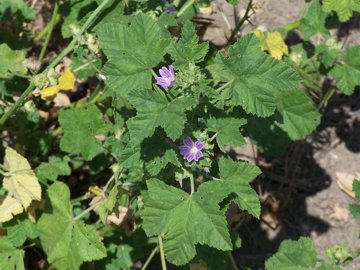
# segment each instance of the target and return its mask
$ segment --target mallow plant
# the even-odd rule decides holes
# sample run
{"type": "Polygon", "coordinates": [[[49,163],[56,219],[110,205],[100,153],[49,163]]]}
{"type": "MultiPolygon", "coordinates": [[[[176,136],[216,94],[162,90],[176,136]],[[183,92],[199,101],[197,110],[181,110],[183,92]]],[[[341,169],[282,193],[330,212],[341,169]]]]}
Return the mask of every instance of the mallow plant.
{"type": "MultiPolygon", "coordinates": [[[[228,153],[233,149],[252,143],[260,152],[272,155],[282,154],[292,142],[303,140],[318,127],[323,109],[336,90],[349,96],[360,83],[360,45],[343,46],[329,30],[351,18],[353,12],[360,11],[359,0],[320,0],[307,1],[304,7],[305,15],[291,24],[266,32],[255,29],[247,34],[240,33],[244,22],[251,19],[253,2],[249,1],[245,14],[234,28],[227,44],[219,49],[200,39],[191,20],[207,1],[73,0],[55,1],[52,17],[48,25],[37,35],[24,31],[17,36],[16,31],[0,37],[0,79],[3,164],[0,168],[2,179],[0,211],[0,269],[15,269],[145,269],[158,257],[163,270],[171,264],[183,269],[200,269],[199,262],[203,269],[238,269],[232,251],[242,246],[238,232],[230,229],[226,216],[229,205],[236,205],[242,213],[259,220],[261,213],[260,200],[250,183],[262,173],[256,164],[236,159],[228,153]],[[67,46],[55,54],[46,54],[58,29],[67,46]],[[299,43],[289,46],[284,41],[290,31],[297,31],[302,38],[299,43]],[[34,60],[34,53],[41,43],[39,57],[34,60]]],[[[296,241],[284,241],[277,253],[265,262],[266,269],[340,269],[339,261],[325,262],[319,260],[310,239],[304,237],[296,241]]],[[[12,19],[19,28],[36,18],[35,12],[20,1],[2,3],[0,7],[1,21],[6,26],[12,19]]]]}

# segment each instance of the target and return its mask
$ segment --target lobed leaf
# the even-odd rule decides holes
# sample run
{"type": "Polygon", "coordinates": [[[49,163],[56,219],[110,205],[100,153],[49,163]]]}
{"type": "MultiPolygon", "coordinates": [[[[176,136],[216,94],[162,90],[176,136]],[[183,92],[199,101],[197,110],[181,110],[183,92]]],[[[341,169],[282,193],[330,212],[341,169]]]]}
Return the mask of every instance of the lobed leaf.
{"type": "Polygon", "coordinates": [[[59,118],[60,125],[63,129],[64,134],[60,142],[60,147],[63,151],[74,154],[80,153],[86,160],[90,160],[103,150],[102,143],[95,137],[98,135],[105,135],[109,130],[109,125],[106,121],[102,119],[102,115],[96,106],[89,102],[85,107],[67,109],[60,111],[59,118]]]}
{"type": "Polygon", "coordinates": [[[0,269],[8,269],[25,270],[24,261],[23,263],[24,252],[22,249],[18,249],[13,246],[10,242],[7,237],[2,236],[1,238],[0,236],[0,269]]]}
{"type": "Polygon", "coordinates": [[[165,29],[160,27],[156,21],[143,13],[139,13],[132,21],[130,26],[128,27],[120,23],[106,23],[99,26],[97,33],[99,37],[100,46],[107,57],[108,61],[103,69],[103,73],[107,78],[105,82],[107,86],[113,91],[121,95],[127,95],[131,90],[138,89],[147,89],[151,88],[152,80],[152,70],[162,59],[170,42],[170,38],[169,34],[165,29]]]}
{"type": "Polygon", "coordinates": [[[305,17],[304,17],[300,20],[300,24],[299,29],[302,33],[305,40],[309,40],[313,35],[321,33],[322,34],[329,35],[330,33],[327,26],[327,16],[324,12],[322,8],[319,0],[314,0],[311,4],[305,17]]]}
{"type": "Polygon", "coordinates": [[[306,270],[315,269],[317,258],[316,250],[315,249],[310,238],[301,237],[298,241],[288,240],[283,241],[280,246],[278,252],[267,260],[265,264],[267,270],[287,270],[291,269],[298,270],[306,270]]]}
{"type": "Polygon", "coordinates": [[[284,92],[278,100],[278,108],[279,112],[283,115],[283,123],[278,123],[279,127],[283,129],[288,135],[292,140],[299,140],[305,138],[309,134],[316,129],[320,122],[320,114],[314,105],[314,104],[303,91],[299,89],[295,89],[295,90],[284,92]]]}
{"type": "Polygon", "coordinates": [[[147,236],[164,235],[164,249],[166,258],[172,263],[176,265],[183,265],[190,261],[196,254],[195,244],[204,244],[222,250],[230,250],[232,246],[226,220],[217,203],[201,191],[196,192],[190,195],[182,190],[175,188],[155,179],[147,181],[148,191],[143,192],[144,208],[141,212],[141,216],[143,220],[143,226],[147,236]]]}
{"type": "Polygon", "coordinates": [[[248,113],[254,114],[260,117],[264,117],[272,115],[276,108],[276,98],[283,92],[299,87],[300,78],[297,72],[286,63],[275,59],[261,51],[260,45],[255,35],[251,34],[243,37],[233,45],[231,46],[227,58],[218,53],[215,59],[215,64],[208,66],[215,80],[229,83],[229,88],[224,90],[224,96],[229,99],[230,105],[240,105],[248,113]]]}
{"type": "Polygon", "coordinates": [[[325,12],[329,12],[334,11],[336,12],[341,22],[344,22],[350,19],[353,14],[354,11],[359,12],[360,12],[360,0],[324,0],[323,3],[323,9],[325,12]]]}
{"type": "Polygon", "coordinates": [[[146,138],[152,136],[156,128],[160,126],[162,127],[170,138],[174,140],[180,137],[182,133],[186,119],[185,111],[190,109],[192,106],[196,104],[195,100],[189,97],[180,97],[170,101],[168,101],[165,95],[160,91],[142,90],[134,90],[129,96],[130,101],[137,111],[137,115],[126,122],[129,129],[132,144],[135,145],[142,142],[146,138]]]}
{"type": "Polygon", "coordinates": [[[106,250],[97,233],[95,227],[87,225],[82,221],[73,219],[70,198],[70,193],[68,187],[64,184],[60,182],[56,182],[48,188],[47,192],[50,200],[51,208],[51,212],[44,212],[38,222],[38,227],[40,234],[40,240],[43,248],[48,257],[48,261],[54,265],[58,270],[77,270],[83,262],[101,259],[106,256],[106,250]]]}
{"type": "Polygon", "coordinates": [[[8,196],[10,196],[17,200],[22,206],[25,210],[29,206],[32,200],[41,200],[41,187],[35,174],[31,169],[29,162],[12,148],[7,147],[5,151],[5,167],[10,174],[4,177],[3,184],[3,188],[8,191],[8,196]]]}
{"type": "Polygon", "coordinates": [[[198,189],[198,191],[204,194],[216,203],[219,203],[232,193],[236,195],[234,202],[243,210],[248,212],[258,219],[260,215],[260,203],[257,194],[248,183],[261,173],[260,169],[256,166],[245,162],[236,162],[226,158],[222,157],[219,162],[220,180],[216,180],[203,183],[198,189]]]}
{"type": "Polygon", "coordinates": [[[206,42],[199,44],[199,39],[196,32],[195,28],[191,21],[186,21],[182,29],[181,38],[177,42],[173,42],[169,48],[169,52],[174,62],[175,67],[179,68],[180,67],[187,67],[189,63],[198,63],[204,60],[209,48],[209,44],[206,42]]]}
{"type": "Polygon", "coordinates": [[[353,93],[355,87],[360,84],[360,59],[358,56],[360,53],[360,46],[353,46],[345,49],[344,56],[344,63],[337,65],[331,70],[329,74],[336,80],[336,86],[343,92],[347,95],[349,95],[353,93]]]}
{"type": "Polygon", "coordinates": [[[241,146],[245,144],[245,140],[239,130],[239,127],[247,123],[246,119],[241,119],[229,117],[220,118],[211,117],[206,122],[208,130],[217,133],[216,140],[219,147],[221,151],[225,152],[225,145],[229,145],[232,147],[236,147],[241,146]]]}

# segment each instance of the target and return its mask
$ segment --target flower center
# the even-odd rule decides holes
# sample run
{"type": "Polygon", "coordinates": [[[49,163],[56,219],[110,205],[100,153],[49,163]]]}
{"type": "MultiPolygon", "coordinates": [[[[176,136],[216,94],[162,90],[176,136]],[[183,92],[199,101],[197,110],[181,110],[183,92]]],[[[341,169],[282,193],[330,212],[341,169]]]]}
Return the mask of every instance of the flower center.
{"type": "Polygon", "coordinates": [[[195,155],[196,154],[197,154],[199,150],[198,150],[196,146],[194,146],[190,149],[190,153],[195,155]]]}

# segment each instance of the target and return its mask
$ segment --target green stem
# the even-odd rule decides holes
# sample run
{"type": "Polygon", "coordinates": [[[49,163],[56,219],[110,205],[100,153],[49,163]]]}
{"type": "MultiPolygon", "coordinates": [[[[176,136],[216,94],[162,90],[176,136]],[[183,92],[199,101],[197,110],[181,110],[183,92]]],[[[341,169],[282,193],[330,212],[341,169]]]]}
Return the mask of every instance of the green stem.
{"type": "MultiPolygon", "coordinates": [[[[45,74],[47,73],[49,69],[53,68],[69,53],[73,50],[78,40],[81,36],[93,22],[94,20],[104,8],[111,0],[104,0],[97,8],[87,20],[82,27],[79,32],[72,40],[70,43],[51,63],[43,72],[45,74]]],[[[32,81],[31,83],[28,87],[19,98],[7,112],[3,114],[3,115],[0,119],[0,126],[2,126],[12,114],[22,103],[29,94],[33,91],[34,87],[34,85],[32,81]]]]}
{"type": "Polygon", "coordinates": [[[226,83],[217,89],[215,90],[219,92],[230,85],[232,83],[233,83],[234,80],[230,80],[230,81],[226,83]]]}
{"type": "Polygon", "coordinates": [[[228,251],[228,255],[232,266],[233,270],[239,270],[234,259],[232,254],[231,251],[228,251]]]}
{"type": "Polygon", "coordinates": [[[29,94],[33,91],[34,87],[34,85],[32,81],[29,86],[10,108],[4,113],[0,119],[0,125],[1,127],[12,114],[22,103],[29,94]]]}
{"type": "Polygon", "coordinates": [[[48,46],[52,33],[55,26],[56,18],[57,14],[58,16],[59,5],[58,1],[55,1],[53,12],[49,26],[49,31],[48,29],[47,35],[38,59],[40,62],[42,61],[45,55],[46,50],[48,46]]]}
{"type": "Polygon", "coordinates": [[[253,0],[249,0],[247,7],[247,8],[243,17],[236,26],[232,32],[232,33],[227,43],[226,47],[230,46],[234,41],[236,38],[236,36],[239,31],[241,27],[245,22],[248,18],[249,13],[251,9],[253,0]]]}
{"type": "Polygon", "coordinates": [[[90,212],[98,206],[98,204],[95,204],[91,206],[86,209],[74,218],[75,221],[78,220],[88,213],[90,212]]]}
{"type": "Polygon", "coordinates": [[[194,4],[195,0],[188,0],[181,8],[177,15],[177,17],[179,17],[190,7],[194,4]]]}
{"type": "Polygon", "coordinates": [[[318,107],[320,109],[321,109],[326,105],[329,100],[334,94],[336,91],[336,89],[335,88],[331,88],[325,95],[322,99],[318,107]]]}
{"type": "Polygon", "coordinates": [[[211,142],[217,137],[218,133],[216,133],[210,138],[210,142],[211,142]]]}
{"type": "Polygon", "coordinates": [[[158,251],[158,246],[156,246],[150,254],[149,256],[142,267],[141,270],[146,270],[146,269],[154,256],[158,251]]]}
{"type": "Polygon", "coordinates": [[[195,191],[194,177],[193,174],[190,174],[190,181],[191,193],[192,195],[195,191]]]}
{"type": "MultiPolygon", "coordinates": [[[[49,30],[51,25],[49,24],[39,32],[34,39],[34,43],[36,44],[47,34],[49,30]]],[[[52,27],[55,27],[60,21],[61,17],[58,13],[55,19],[54,26],[52,27]]]]}
{"type": "Polygon", "coordinates": [[[158,239],[158,244],[160,252],[160,256],[161,260],[162,270],[167,270],[167,269],[164,253],[163,244],[161,236],[159,234],[158,239]]]}

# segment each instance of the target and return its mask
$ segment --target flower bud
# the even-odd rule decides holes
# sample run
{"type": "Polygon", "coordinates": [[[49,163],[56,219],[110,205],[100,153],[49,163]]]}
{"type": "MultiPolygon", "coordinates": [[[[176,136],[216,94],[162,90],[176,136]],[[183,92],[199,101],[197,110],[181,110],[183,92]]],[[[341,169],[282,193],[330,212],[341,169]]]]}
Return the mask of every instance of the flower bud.
{"type": "Polygon", "coordinates": [[[48,80],[47,77],[43,74],[39,74],[37,75],[33,78],[33,82],[35,86],[41,89],[44,87],[48,80]]]}

